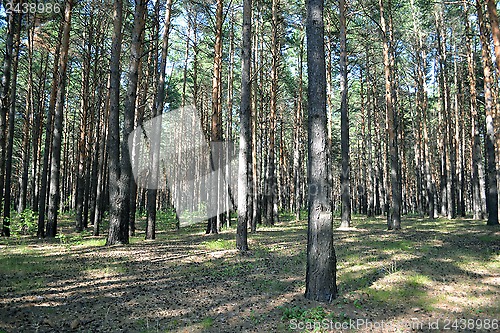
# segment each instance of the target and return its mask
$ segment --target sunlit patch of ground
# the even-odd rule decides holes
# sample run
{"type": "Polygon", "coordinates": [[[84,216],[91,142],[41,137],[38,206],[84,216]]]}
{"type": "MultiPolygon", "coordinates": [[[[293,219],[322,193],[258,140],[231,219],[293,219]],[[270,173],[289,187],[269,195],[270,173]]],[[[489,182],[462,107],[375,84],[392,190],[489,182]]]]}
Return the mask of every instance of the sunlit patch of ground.
{"type": "MultiPolygon", "coordinates": [[[[0,332],[291,332],[294,323],[303,323],[306,330],[321,322],[330,323],[329,329],[321,327],[315,331],[349,331],[340,325],[359,320],[367,325],[357,327],[357,332],[374,331],[430,331],[431,320],[438,320],[442,331],[445,320],[468,319],[479,321],[499,319],[500,307],[500,227],[487,227],[483,221],[462,220],[458,221],[406,219],[400,232],[386,232],[385,219],[354,218],[353,227],[346,230],[335,229],[335,243],[338,265],[339,298],[326,305],[303,299],[306,262],[307,222],[301,221],[280,222],[277,226],[260,228],[256,234],[249,234],[250,251],[242,256],[235,250],[234,229],[225,230],[219,235],[204,235],[202,226],[179,230],[159,230],[159,239],[143,243],[141,230],[128,246],[103,247],[104,238],[72,233],[49,242],[27,237],[0,240],[0,332]],[[372,326],[384,322],[390,326],[372,326]]],[[[482,326],[467,331],[489,331],[482,326]]]]}

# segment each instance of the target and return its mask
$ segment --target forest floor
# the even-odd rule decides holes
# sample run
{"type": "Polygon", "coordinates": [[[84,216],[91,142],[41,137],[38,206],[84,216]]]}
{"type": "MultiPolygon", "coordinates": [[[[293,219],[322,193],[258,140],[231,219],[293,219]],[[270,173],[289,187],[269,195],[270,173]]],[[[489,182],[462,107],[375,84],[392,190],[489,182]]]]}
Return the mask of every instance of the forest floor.
{"type": "Polygon", "coordinates": [[[235,251],[234,229],[228,229],[217,235],[204,235],[202,224],[177,231],[162,229],[156,241],[143,241],[141,230],[128,246],[104,247],[105,238],[73,233],[70,217],[61,223],[63,236],[50,241],[21,236],[0,240],[0,332],[251,332],[338,331],[367,332],[454,331],[473,332],[494,331],[500,319],[500,227],[486,227],[485,222],[466,219],[429,221],[416,218],[405,218],[400,232],[387,232],[383,218],[369,219],[355,216],[351,230],[335,230],[335,245],[337,258],[339,297],[327,305],[304,300],[307,223],[284,216],[276,226],[259,228],[257,233],[249,235],[250,252],[242,255],[235,251]]]}

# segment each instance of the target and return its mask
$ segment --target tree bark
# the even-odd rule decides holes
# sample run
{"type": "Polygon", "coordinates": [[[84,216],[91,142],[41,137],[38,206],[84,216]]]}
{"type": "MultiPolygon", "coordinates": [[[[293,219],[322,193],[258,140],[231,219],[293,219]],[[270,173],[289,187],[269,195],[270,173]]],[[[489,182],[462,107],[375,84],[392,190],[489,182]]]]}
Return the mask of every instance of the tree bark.
{"type": "Polygon", "coordinates": [[[13,158],[14,138],[15,112],[16,110],[17,83],[19,59],[20,36],[21,14],[12,14],[13,18],[12,24],[13,34],[12,74],[12,80],[10,89],[8,95],[8,104],[9,116],[8,114],[7,140],[5,160],[4,199],[3,223],[2,234],[7,237],[10,237],[11,189],[12,167],[13,158]]]}
{"type": "Polygon", "coordinates": [[[251,85],[250,70],[251,66],[252,38],[251,30],[252,24],[252,0],[244,0],[243,7],[242,55],[241,103],[240,106],[240,136],[239,159],[238,198],[238,220],[236,242],[237,249],[243,252],[248,250],[247,235],[248,222],[252,217],[252,211],[249,207],[252,199],[252,150],[251,97],[251,85]]]}
{"type": "Polygon", "coordinates": [[[331,194],[328,173],[327,146],[326,75],[325,71],[324,42],[323,0],[307,0],[307,50],[308,76],[308,172],[309,198],[307,258],[305,298],[322,302],[330,302],[337,297],[336,274],[336,258],[333,243],[333,230],[331,206],[331,194]]]}
{"type": "Polygon", "coordinates": [[[384,0],[379,0],[380,12],[380,24],[382,28],[383,40],[384,71],[385,81],[385,95],[386,109],[387,129],[389,140],[390,176],[391,190],[392,196],[391,205],[388,212],[388,230],[392,229],[397,230],[401,228],[401,195],[400,176],[398,171],[399,165],[399,158],[397,136],[397,121],[393,103],[392,78],[393,77],[390,59],[391,41],[389,37],[389,32],[384,15],[384,0]]]}
{"type": "MultiPolygon", "coordinates": [[[[159,69],[159,79],[152,112],[152,118],[157,117],[162,115],[166,96],[166,70],[169,45],[169,39],[171,19],[172,4],[172,0],[167,0],[165,12],[165,22],[164,31],[162,39],[161,58],[159,69]]],[[[152,175],[150,175],[150,187],[147,191],[147,218],[146,239],[155,239],[156,221],[157,189],[152,186],[158,184],[160,148],[159,143],[161,135],[160,129],[158,127],[156,131],[157,144],[151,147],[151,155],[153,170],[152,175]]],[[[157,125],[161,125],[161,118],[156,123],[157,125]]]]}
{"type": "MultiPolygon", "coordinates": [[[[212,102],[211,125],[211,133],[210,138],[212,142],[218,142],[222,141],[222,103],[221,99],[222,93],[222,50],[223,44],[222,40],[223,14],[223,0],[217,0],[215,19],[215,33],[214,60],[212,82],[212,102]]],[[[216,154],[211,150],[210,163],[213,171],[218,171],[212,175],[216,179],[211,183],[217,186],[210,189],[210,196],[209,205],[216,204],[216,216],[208,218],[206,233],[218,233],[221,221],[221,213],[219,203],[221,198],[222,188],[219,174],[219,170],[215,170],[215,167],[219,168],[221,164],[217,159],[221,157],[219,153],[216,154]]]]}
{"type": "Polygon", "coordinates": [[[294,191],[293,195],[295,220],[300,221],[301,199],[301,175],[302,171],[301,154],[301,143],[303,132],[303,66],[304,37],[301,30],[301,34],[299,43],[298,66],[297,100],[294,125],[295,133],[295,140],[293,168],[294,172],[294,191]]]}
{"type": "Polygon", "coordinates": [[[127,225],[127,234],[130,230],[130,211],[134,181],[132,173],[131,154],[128,142],[130,134],[134,128],[136,103],[137,103],[137,94],[139,78],[139,68],[142,56],[143,49],[142,45],[145,22],[145,14],[147,10],[148,0],[136,0],[135,5],[133,29],[131,39],[131,46],[130,61],[128,71],[128,84],[124,108],[124,124],[122,133],[121,154],[120,169],[121,167],[120,182],[120,190],[123,194],[123,204],[121,216],[124,220],[123,224],[127,225]]]}
{"type": "Polygon", "coordinates": [[[48,217],[46,231],[46,237],[55,237],[57,232],[57,224],[60,196],[60,172],[61,150],[63,123],[63,113],[65,101],[66,89],[66,70],[68,62],[71,20],[73,0],[67,0],[65,6],[63,29],[61,44],[61,53],[59,61],[58,87],[57,87],[52,140],[52,144],[50,162],[51,166],[48,205],[48,217]]]}
{"type": "Polygon", "coordinates": [[[351,208],[350,185],[350,172],[349,149],[349,118],[348,103],[347,58],[347,47],[346,24],[346,4],[345,0],[339,0],[340,16],[340,79],[341,101],[341,158],[342,156],[341,181],[342,213],[341,218],[341,227],[346,228],[350,227],[351,221],[351,208]]]}
{"type": "Polygon", "coordinates": [[[120,128],[119,124],[120,104],[120,57],[122,45],[123,0],[114,0],[113,23],[113,30],[111,50],[110,68],[109,91],[108,143],[107,148],[108,155],[109,189],[109,230],[106,245],[125,244],[129,242],[128,226],[122,217],[123,197],[120,186],[120,178],[121,174],[120,163],[120,128]]]}
{"type": "Polygon", "coordinates": [[[58,68],[57,64],[59,63],[62,37],[62,30],[63,26],[62,23],[59,32],[58,41],[54,56],[54,61],[52,77],[51,93],[50,95],[49,106],[46,115],[45,130],[44,149],[42,170],[40,184],[40,191],[38,205],[38,219],[37,238],[45,238],[45,222],[48,185],[49,180],[48,177],[50,173],[50,162],[49,164],[51,146],[50,145],[52,137],[53,119],[53,114],[55,109],[56,97],[58,82],[58,68]]]}
{"type": "Polygon", "coordinates": [[[494,225],[499,224],[498,217],[498,202],[497,177],[495,143],[494,110],[492,91],[492,78],[489,39],[489,34],[484,17],[483,10],[483,6],[480,0],[476,0],[476,6],[478,17],[478,21],[480,29],[480,36],[482,48],[483,69],[484,77],[484,91],[486,122],[486,128],[485,143],[487,175],[487,198],[486,205],[488,216],[487,225],[494,225]]]}
{"type": "Polygon", "coordinates": [[[470,101],[471,133],[472,137],[471,148],[471,179],[472,197],[473,219],[483,219],[485,212],[485,206],[484,173],[482,159],[482,153],[480,145],[480,138],[478,118],[478,109],[476,85],[476,73],[474,52],[472,48],[472,44],[471,29],[469,19],[469,13],[468,2],[463,0],[466,41],[466,46],[468,70],[468,77],[470,101]]]}

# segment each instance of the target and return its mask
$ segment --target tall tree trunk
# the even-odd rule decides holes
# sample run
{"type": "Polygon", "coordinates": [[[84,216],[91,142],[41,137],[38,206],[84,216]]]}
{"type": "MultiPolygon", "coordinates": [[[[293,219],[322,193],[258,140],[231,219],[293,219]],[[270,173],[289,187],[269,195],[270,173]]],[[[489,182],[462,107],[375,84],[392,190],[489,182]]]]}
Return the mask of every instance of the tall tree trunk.
{"type": "MultiPolygon", "coordinates": [[[[234,82],[234,60],[235,56],[234,39],[234,10],[231,6],[230,10],[229,52],[229,60],[227,81],[227,116],[226,133],[225,138],[228,143],[225,150],[226,161],[230,162],[230,150],[233,139],[232,129],[233,115],[234,82]]],[[[226,224],[228,228],[231,226],[231,214],[232,210],[231,199],[230,186],[229,185],[227,195],[225,195],[225,208],[224,208],[226,220],[226,224]]],[[[225,166],[225,179],[230,181],[231,173],[231,163],[227,163],[225,166]]],[[[252,202],[252,196],[249,196],[250,200],[248,203],[248,208],[251,212],[252,202]]],[[[250,120],[251,118],[251,97],[250,100],[250,120]]],[[[252,49],[250,47],[249,51],[251,56],[252,49]]],[[[250,123],[250,134],[251,132],[251,121],[250,123]]]]}
{"type": "MultiPolygon", "coordinates": [[[[169,42],[169,38],[171,23],[172,0],[167,0],[165,12],[165,25],[162,39],[161,58],[159,69],[159,79],[152,112],[152,118],[162,116],[166,95],[166,71],[169,42]]],[[[153,173],[150,177],[150,187],[147,191],[147,220],[146,239],[155,239],[156,223],[157,188],[155,188],[158,183],[160,150],[159,143],[161,135],[161,129],[157,127],[155,132],[158,143],[151,148],[153,173]]],[[[161,125],[161,119],[155,122],[157,125],[161,125]]]]}
{"type": "MultiPolygon", "coordinates": [[[[5,53],[3,67],[3,73],[0,85],[1,89],[0,94],[0,160],[0,209],[4,209],[1,204],[4,198],[5,171],[6,155],[6,144],[7,140],[6,136],[7,132],[6,130],[7,126],[7,115],[11,103],[10,98],[12,67],[14,52],[14,39],[16,24],[15,20],[16,14],[14,13],[7,14],[7,34],[5,38],[5,53]]],[[[18,4],[18,1],[14,1],[13,5],[18,4]]],[[[2,236],[4,233],[2,229],[2,236]]]]}
{"type": "Polygon", "coordinates": [[[57,222],[60,198],[60,174],[61,150],[63,123],[63,113],[65,101],[66,89],[66,70],[68,62],[70,30],[71,26],[71,20],[73,0],[67,0],[65,6],[63,29],[61,45],[61,53],[59,61],[59,74],[54,117],[54,126],[53,131],[50,164],[50,180],[48,204],[48,216],[46,232],[46,236],[51,237],[55,237],[57,230],[57,222]]]}
{"type": "Polygon", "coordinates": [[[303,51],[304,37],[301,30],[298,59],[298,71],[297,98],[294,126],[295,132],[294,163],[293,161],[294,179],[294,203],[295,217],[298,222],[300,220],[301,200],[300,198],[301,194],[301,175],[302,171],[301,154],[301,144],[303,121],[303,109],[302,105],[303,99],[303,51]]]}
{"type": "Polygon", "coordinates": [[[305,298],[322,302],[330,302],[337,297],[336,274],[336,258],[333,243],[333,230],[331,204],[331,194],[328,174],[327,145],[326,77],[325,68],[323,7],[323,0],[307,0],[307,50],[308,76],[308,176],[309,194],[308,231],[306,282],[305,298]]]}
{"type": "MultiPolygon", "coordinates": [[[[28,87],[28,89],[25,116],[23,127],[22,154],[21,158],[22,162],[21,173],[21,177],[19,189],[19,198],[17,208],[18,213],[22,213],[26,209],[27,199],[28,183],[30,159],[30,129],[33,128],[34,130],[34,125],[31,119],[34,113],[34,110],[32,100],[32,87],[28,87]]],[[[30,82],[28,85],[31,86],[30,82]]]]}
{"type": "Polygon", "coordinates": [[[476,76],[474,52],[472,48],[472,44],[471,29],[469,19],[468,1],[463,0],[466,41],[466,46],[468,70],[468,75],[470,102],[471,132],[472,137],[471,150],[471,177],[472,197],[473,219],[483,219],[485,211],[485,200],[484,177],[484,173],[482,159],[482,153],[480,145],[480,138],[478,118],[478,108],[476,86],[476,76]]]}
{"type": "Polygon", "coordinates": [[[135,205],[135,194],[132,198],[132,193],[135,193],[135,181],[132,174],[131,153],[129,150],[129,137],[134,128],[135,116],[135,111],[137,104],[137,96],[139,77],[139,69],[142,56],[142,49],[145,21],[145,16],[148,0],[139,0],[135,2],[134,20],[131,41],[131,46],[130,61],[128,71],[128,83],[125,102],[124,113],[124,125],[122,134],[123,138],[121,149],[121,165],[120,184],[121,192],[124,193],[123,204],[122,218],[129,227],[127,233],[130,231],[130,222],[132,218],[130,215],[132,205],[135,205]]]}
{"type": "Polygon", "coordinates": [[[37,111],[34,116],[33,123],[34,121],[34,127],[31,140],[33,155],[33,167],[31,171],[31,206],[33,211],[38,212],[39,196],[41,190],[39,186],[40,184],[40,172],[39,170],[41,146],[41,135],[43,127],[43,116],[42,112],[43,108],[43,102],[46,97],[45,93],[46,89],[47,72],[49,64],[49,53],[45,52],[43,63],[40,66],[40,73],[38,87],[39,85],[39,91],[37,95],[38,104],[37,107],[37,111]]]}
{"type": "Polygon", "coordinates": [[[486,128],[485,143],[487,174],[487,201],[488,225],[494,225],[499,224],[498,217],[498,202],[497,179],[495,141],[494,114],[494,109],[492,93],[492,78],[489,39],[490,35],[485,22],[483,11],[483,6],[479,0],[476,0],[476,6],[478,17],[478,21],[480,29],[480,36],[482,47],[483,70],[484,76],[484,96],[485,100],[486,128]]]}
{"type": "Polygon", "coordinates": [[[58,41],[55,52],[52,79],[50,99],[46,115],[44,147],[44,148],[40,186],[40,192],[38,206],[38,213],[37,236],[39,238],[45,238],[45,221],[47,197],[50,169],[50,165],[49,161],[51,148],[50,144],[52,139],[53,115],[55,109],[57,88],[58,84],[58,66],[61,48],[63,26],[62,23],[59,32],[58,41]]]}
{"type": "Polygon", "coordinates": [[[252,0],[244,0],[243,7],[242,55],[241,103],[240,108],[240,136],[239,159],[238,198],[238,220],[236,242],[236,247],[241,251],[248,251],[247,236],[248,221],[252,218],[252,211],[249,207],[252,199],[252,170],[251,168],[252,156],[251,99],[251,84],[250,71],[251,67],[252,39],[251,29],[252,25],[252,0]]]}
{"type": "MultiPolygon", "coordinates": [[[[0,210],[3,209],[2,202],[4,198],[5,172],[7,133],[7,115],[11,102],[11,94],[10,96],[12,72],[12,65],[14,54],[14,38],[16,26],[16,13],[11,13],[7,15],[7,35],[5,39],[5,55],[4,59],[2,80],[0,84],[1,89],[0,94],[0,172],[0,210]]],[[[13,5],[17,5],[17,1],[13,1],[13,5]]],[[[3,227],[1,234],[4,235],[3,227]]],[[[10,235],[10,226],[8,229],[10,235]]]]}
{"type": "MultiPolygon", "coordinates": [[[[391,192],[392,196],[391,205],[388,214],[388,229],[400,230],[401,216],[401,195],[400,176],[398,171],[399,165],[399,158],[397,136],[397,122],[393,102],[393,88],[392,79],[393,77],[390,59],[391,45],[392,40],[389,37],[390,33],[384,16],[384,0],[379,0],[380,12],[380,21],[382,29],[383,39],[384,72],[385,80],[385,96],[386,108],[387,128],[389,140],[390,174],[391,192]]],[[[390,10],[390,1],[389,8],[390,10]]]]}
{"type": "Polygon", "coordinates": [[[254,42],[252,46],[253,57],[250,57],[252,61],[251,68],[251,75],[256,77],[252,81],[253,94],[251,95],[252,99],[252,105],[251,109],[252,141],[251,147],[252,151],[252,173],[253,177],[252,190],[252,217],[250,220],[250,232],[256,232],[257,225],[261,215],[260,213],[259,190],[259,183],[257,147],[258,143],[257,139],[258,123],[258,114],[259,110],[258,105],[258,79],[257,73],[258,63],[257,65],[258,57],[258,49],[259,45],[258,41],[259,33],[259,24],[258,15],[253,15],[253,23],[254,29],[253,40],[254,42]]]}
{"type": "MultiPolygon", "coordinates": [[[[212,142],[218,142],[222,141],[222,103],[221,99],[222,93],[222,50],[223,44],[222,40],[223,14],[223,0],[217,0],[215,19],[215,34],[214,57],[212,84],[212,103],[211,126],[211,133],[210,138],[212,142]]],[[[210,162],[212,170],[217,172],[212,173],[212,177],[216,177],[212,183],[215,187],[210,189],[210,194],[209,205],[218,205],[212,209],[217,215],[208,218],[206,233],[218,233],[221,221],[221,215],[220,206],[222,190],[221,181],[219,174],[219,170],[214,169],[221,167],[220,158],[220,152],[216,153],[211,150],[210,162]],[[218,159],[216,162],[214,159],[218,159]]]]}
{"type": "Polygon", "coordinates": [[[371,80],[371,76],[369,60],[370,58],[367,46],[366,51],[366,71],[365,80],[367,84],[368,88],[366,89],[367,109],[367,129],[366,142],[368,170],[368,174],[369,188],[367,189],[368,193],[368,205],[367,216],[372,218],[375,214],[375,198],[376,194],[375,185],[375,177],[373,165],[372,140],[372,127],[373,115],[375,111],[374,106],[372,102],[371,90],[369,86],[371,80]]]}
{"type": "Polygon", "coordinates": [[[265,223],[268,225],[274,225],[276,219],[274,207],[276,203],[278,193],[277,186],[275,159],[276,132],[277,122],[278,80],[278,72],[280,57],[280,50],[278,34],[278,14],[279,0],[272,0],[271,42],[271,71],[270,100],[269,128],[268,139],[269,139],[267,161],[266,177],[265,196],[266,202],[265,223]]]}
{"type": "Polygon", "coordinates": [[[500,31],[498,15],[497,16],[496,1],[494,0],[486,0],[487,4],[488,14],[490,21],[494,46],[494,50],[496,61],[496,65],[497,73],[500,73],[500,31]]]}
{"type": "Polygon", "coordinates": [[[120,104],[120,79],[121,75],[120,66],[120,57],[122,45],[123,0],[114,0],[113,25],[113,30],[111,50],[110,68],[109,91],[108,141],[107,148],[108,154],[109,182],[109,199],[110,203],[109,212],[109,230],[106,245],[123,244],[128,244],[129,240],[128,226],[122,217],[123,199],[123,194],[121,193],[120,182],[121,171],[120,166],[120,128],[119,124],[120,104]]]}
{"type": "Polygon", "coordinates": [[[351,221],[351,208],[350,185],[349,139],[348,93],[347,69],[347,47],[346,24],[346,5],[345,0],[339,0],[340,16],[340,78],[341,100],[341,155],[342,159],[341,182],[342,211],[341,220],[341,227],[345,228],[350,227],[351,221]]]}
{"type": "Polygon", "coordinates": [[[12,167],[13,159],[14,137],[15,114],[16,110],[17,87],[18,69],[19,59],[20,37],[21,14],[12,14],[13,18],[12,24],[13,34],[12,75],[12,80],[9,92],[8,106],[9,112],[8,119],[6,152],[5,159],[4,200],[3,223],[2,234],[8,238],[10,235],[10,224],[11,202],[11,189],[12,167]]]}
{"type": "Polygon", "coordinates": [[[86,170],[87,150],[88,142],[87,144],[88,133],[87,124],[88,120],[90,103],[89,99],[90,91],[90,81],[91,41],[87,40],[93,38],[92,36],[84,34],[82,49],[84,50],[83,54],[82,69],[82,79],[81,83],[82,91],[80,121],[78,148],[78,167],[76,176],[77,180],[76,189],[77,187],[76,206],[76,231],[83,231],[84,227],[84,214],[85,176],[86,170]]]}

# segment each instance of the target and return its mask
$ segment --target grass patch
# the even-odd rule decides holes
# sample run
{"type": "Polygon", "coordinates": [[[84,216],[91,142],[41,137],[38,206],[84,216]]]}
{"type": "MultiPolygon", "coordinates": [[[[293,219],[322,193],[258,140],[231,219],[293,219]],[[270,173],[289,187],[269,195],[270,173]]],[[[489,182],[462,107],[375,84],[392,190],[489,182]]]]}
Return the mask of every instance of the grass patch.
{"type": "Polygon", "coordinates": [[[210,317],[205,317],[200,323],[203,329],[207,329],[211,327],[214,323],[214,319],[210,317]]]}
{"type": "Polygon", "coordinates": [[[236,245],[235,241],[233,240],[229,240],[218,238],[220,239],[218,239],[202,242],[201,245],[206,248],[213,251],[226,250],[230,250],[235,249],[236,245]]]}
{"type": "Polygon", "coordinates": [[[5,274],[26,274],[43,271],[51,270],[50,263],[45,260],[45,258],[37,256],[30,254],[24,254],[18,255],[14,254],[9,256],[0,256],[0,273],[5,274]]]}

